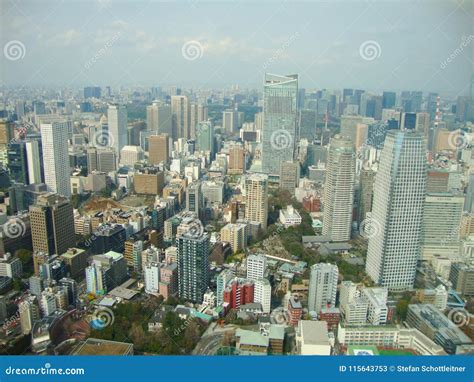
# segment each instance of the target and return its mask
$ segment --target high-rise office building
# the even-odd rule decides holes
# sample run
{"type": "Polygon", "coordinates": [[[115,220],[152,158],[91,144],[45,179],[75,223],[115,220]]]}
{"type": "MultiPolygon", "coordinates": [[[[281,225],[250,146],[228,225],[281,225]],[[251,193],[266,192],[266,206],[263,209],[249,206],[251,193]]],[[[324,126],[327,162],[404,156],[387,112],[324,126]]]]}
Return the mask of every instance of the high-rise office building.
{"type": "Polygon", "coordinates": [[[127,110],[126,105],[112,104],[108,106],[107,122],[108,120],[108,146],[113,148],[117,156],[119,155],[121,150],[127,143],[127,110]]]}
{"type": "Polygon", "coordinates": [[[120,153],[120,164],[126,166],[132,167],[137,163],[143,161],[144,157],[144,153],[142,148],[139,146],[125,145],[122,149],[120,153]]]}
{"type": "Polygon", "coordinates": [[[372,234],[369,239],[366,270],[369,275],[377,284],[385,286],[391,290],[404,290],[411,289],[414,283],[417,263],[420,257],[420,250],[422,234],[423,212],[426,184],[426,148],[422,134],[409,130],[390,130],[387,135],[381,155],[379,167],[374,186],[374,197],[372,213],[372,234]]]}
{"type": "Polygon", "coordinates": [[[384,91],[382,97],[382,108],[387,109],[393,108],[395,106],[396,102],[396,94],[397,93],[393,92],[384,91]]]}
{"type": "Polygon", "coordinates": [[[173,129],[172,133],[173,141],[179,138],[190,139],[190,108],[189,101],[187,96],[181,95],[171,96],[172,123],[173,123],[172,129],[173,129]]]}
{"type": "Polygon", "coordinates": [[[463,211],[464,201],[464,196],[447,193],[431,193],[426,195],[424,207],[422,246],[422,256],[423,260],[430,260],[434,254],[455,258],[459,256],[460,238],[460,228],[463,211]]]}
{"type": "Polygon", "coordinates": [[[102,255],[97,255],[92,257],[91,265],[86,268],[86,288],[88,293],[99,294],[103,294],[122,284],[128,277],[126,260],[122,254],[112,251],[110,251],[102,255]]]}
{"type": "Polygon", "coordinates": [[[154,101],[151,105],[147,106],[146,110],[147,126],[147,130],[155,133],[156,134],[168,134],[171,138],[172,134],[172,117],[171,106],[158,101],[154,101]]]}
{"type": "Polygon", "coordinates": [[[239,145],[235,145],[229,149],[229,161],[228,174],[243,174],[245,169],[245,151],[243,147],[239,145]]]}
{"type": "Polygon", "coordinates": [[[1,120],[0,121],[0,145],[2,146],[6,149],[8,145],[12,140],[14,137],[14,123],[10,121],[3,119],[1,120]]]}
{"type": "Polygon", "coordinates": [[[300,176],[300,163],[297,161],[286,161],[281,163],[280,177],[279,180],[281,189],[289,191],[291,194],[295,194],[295,189],[298,185],[300,176]]]}
{"type": "Polygon", "coordinates": [[[261,229],[266,230],[267,226],[268,212],[268,176],[261,174],[252,174],[246,178],[245,183],[246,196],[245,217],[248,221],[260,223],[261,229]]]}
{"type": "Polygon", "coordinates": [[[169,136],[166,134],[160,134],[158,135],[154,135],[150,136],[148,140],[149,144],[148,149],[149,155],[148,162],[152,165],[156,165],[162,162],[167,163],[169,160],[169,136]]]}
{"type": "Polygon", "coordinates": [[[222,115],[223,123],[222,125],[225,132],[230,135],[236,134],[238,131],[238,114],[237,110],[225,110],[227,111],[223,111],[222,115]]]}
{"type": "Polygon", "coordinates": [[[197,125],[195,133],[196,135],[196,151],[209,151],[212,155],[214,152],[214,128],[211,121],[207,121],[205,122],[201,122],[197,125]]]}
{"type": "Polygon", "coordinates": [[[336,302],[337,285],[338,281],[338,269],[337,265],[326,263],[319,263],[314,265],[311,267],[308,297],[308,307],[309,311],[319,313],[322,307],[329,305],[334,307],[336,302]]]}
{"type": "Polygon", "coordinates": [[[375,176],[375,171],[370,168],[366,163],[360,170],[359,183],[359,192],[358,221],[359,225],[363,220],[367,218],[367,214],[372,211],[373,193],[373,188],[375,176]]]}
{"type": "Polygon", "coordinates": [[[186,210],[192,212],[196,213],[197,216],[199,216],[203,206],[203,200],[201,188],[201,184],[198,180],[197,182],[190,183],[187,188],[186,193],[186,210]]]}
{"type": "Polygon", "coordinates": [[[28,178],[29,184],[35,184],[42,183],[42,172],[41,163],[42,165],[41,156],[40,148],[41,149],[39,140],[31,140],[25,142],[26,148],[27,164],[28,178]]]}
{"type": "Polygon", "coordinates": [[[201,104],[192,103],[190,109],[190,138],[192,139],[196,139],[196,129],[199,123],[206,121],[207,121],[208,117],[208,112],[207,107],[201,104]]]}
{"type": "Polygon", "coordinates": [[[349,138],[351,142],[355,144],[357,140],[358,130],[358,125],[362,124],[366,125],[370,125],[374,122],[374,118],[370,117],[366,117],[358,115],[342,115],[341,118],[341,122],[340,135],[349,138]]]}
{"type": "Polygon", "coordinates": [[[52,123],[41,123],[41,136],[43,159],[43,166],[45,174],[45,182],[49,191],[68,197],[71,197],[70,174],[68,151],[68,127],[69,125],[67,121],[53,121],[52,123]]]}
{"type": "Polygon", "coordinates": [[[191,301],[201,303],[209,284],[209,237],[205,232],[197,236],[193,230],[189,230],[176,238],[177,253],[178,277],[179,291],[179,297],[191,301]]]}
{"type": "Polygon", "coordinates": [[[16,141],[9,144],[7,156],[8,156],[8,167],[10,174],[11,179],[16,182],[23,184],[29,184],[29,176],[28,171],[27,158],[26,145],[24,141],[16,141]]]}
{"type": "Polygon", "coordinates": [[[30,206],[30,220],[33,246],[33,250],[46,253],[51,255],[56,254],[60,255],[66,252],[70,248],[75,247],[75,237],[73,208],[71,204],[66,198],[53,194],[48,193],[39,196],[35,205],[30,206]]]}
{"type": "Polygon", "coordinates": [[[263,110],[264,116],[262,134],[262,172],[268,175],[276,177],[280,176],[280,167],[282,162],[293,160],[298,137],[297,126],[297,105],[298,79],[297,75],[279,76],[281,75],[265,74],[264,93],[264,103],[263,110]]]}
{"type": "Polygon", "coordinates": [[[97,149],[94,147],[88,147],[86,152],[87,158],[87,166],[88,172],[89,174],[98,169],[97,158],[97,149]]]}
{"type": "Polygon", "coordinates": [[[116,161],[117,155],[114,151],[114,149],[111,149],[107,148],[105,149],[101,149],[96,151],[97,157],[97,170],[106,173],[108,173],[116,170],[117,166],[116,161]]]}
{"type": "Polygon", "coordinates": [[[84,87],[84,98],[97,98],[97,99],[101,98],[101,88],[96,86],[91,86],[87,87],[84,87]]]}
{"type": "Polygon", "coordinates": [[[353,145],[349,138],[336,135],[330,142],[327,165],[325,186],[324,189],[324,200],[323,227],[322,231],[323,235],[327,235],[331,241],[342,242],[350,239],[354,194],[355,172],[355,155],[353,145]]]}
{"type": "Polygon", "coordinates": [[[17,100],[15,106],[15,112],[17,116],[17,120],[20,121],[21,121],[25,114],[25,101],[21,100],[17,100]]]}

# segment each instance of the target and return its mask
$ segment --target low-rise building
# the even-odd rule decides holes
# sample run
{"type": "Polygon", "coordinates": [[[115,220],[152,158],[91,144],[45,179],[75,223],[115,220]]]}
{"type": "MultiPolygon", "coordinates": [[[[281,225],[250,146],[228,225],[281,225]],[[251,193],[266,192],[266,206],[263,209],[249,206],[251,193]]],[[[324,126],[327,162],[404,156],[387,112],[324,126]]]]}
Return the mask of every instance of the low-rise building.
{"type": "Polygon", "coordinates": [[[298,327],[296,333],[296,343],[298,354],[303,355],[331,355],[331,347],[328,334],[327,322],[321,321],[299,320],[298,327]]]}
{"type": "Polygon", "coordinates": [[[291,226],[300,225],[302,221],[301,215],[299,213],[293,206],[289,205],[286,209],[281,209],[279,213],[279,219],[280,223],[284,225],[286,229],[287,228],[291,226]]]}
{"type": "Polygon", "coordinates": [[[449,354],[455,354],[458,346],[467,345],[471,345],[472,343],[471,339],[465,334],[446,316],[432,305],[428,304],[411,304],[408,308],[408,312],[406,322],[407,326],[417,329],[433,341],[443,347],[444,350],[449,354]]]}

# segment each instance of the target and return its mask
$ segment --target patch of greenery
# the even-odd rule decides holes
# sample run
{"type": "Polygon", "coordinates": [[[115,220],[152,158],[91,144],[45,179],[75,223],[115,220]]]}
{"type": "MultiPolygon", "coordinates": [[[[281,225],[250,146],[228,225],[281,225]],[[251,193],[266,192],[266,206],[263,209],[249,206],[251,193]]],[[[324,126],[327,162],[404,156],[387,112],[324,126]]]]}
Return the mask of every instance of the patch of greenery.
{"type": "Polygon", "coordinates": [[[162,323],[162,328],[157,332],[152,333],[148,332],[148,322],[153,315],[155,306],[150,306],[139,302],[120,304],[114,309],[114,321],[113,325],[108,326],[101,330],[91,330],[90,337],[125,342],[133,342],[136,351],[140,353],[151,353],[167,355],[178,354],[190,354],[198,342],[207,327],[201,320],[194,318],[190,318],[186,320],[181,319],[176,312],[168,312],[165,316],[162,323]]]}

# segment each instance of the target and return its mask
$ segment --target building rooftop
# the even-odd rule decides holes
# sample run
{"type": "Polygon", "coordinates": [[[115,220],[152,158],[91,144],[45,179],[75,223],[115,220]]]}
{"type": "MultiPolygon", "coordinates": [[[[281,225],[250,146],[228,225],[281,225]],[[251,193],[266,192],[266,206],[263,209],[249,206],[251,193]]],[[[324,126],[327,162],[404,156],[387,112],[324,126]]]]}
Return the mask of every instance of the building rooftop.
{"type": "Polygon", "coordinates": [[[317,236],[314,235],[310,236],[302,236],[302,243],[305,244],[309,244],[326,243],[330,242],[330,240],[329,236],[325,236],[321,235],[317,236]]]}
{"type": "Polygon", "coordinates": [[[303,339],[305,344],[310,345],[329,345],[329,341],[327,325],[326,321],[319,321],[301,320],[298,324],[298,330],[300,335],[303,339]]]}
{"type": "Polygon", "coordinates": [[[241,339],[239,341],[241,345],[248,345],[264,347],[268,347],[269,345],[269,337],[265,336],[262,336],[259,332],[249,331],[250,330],[237,329],[236,333],[236,337],[238,337],[241,339]]]}
{"type": "Polygon", "coordinates": [[[130,300],[131,299],[136,295],[139,293],[135,291],[125,288],[121,286],[118,286],[111,290],[108,294],[112,296],[121,298],[126,300],[130,300]]]}
{"type": "Polygon", "coordinates": [[[293,309],[302,309],[302,305],[301,302],[293,297],[292,296],[289,300],[289,303],[293,309]]]}
{"type": "Polygon", "coordinates": [[[379,352],[376,346],[366,346],[356,345],[358,346],[353,345],[349,345],[347,350],[347,354],[350,355],[354,355],[358,356],[361,355],[366,356],[370,356],[379,355],[379,352]]]}

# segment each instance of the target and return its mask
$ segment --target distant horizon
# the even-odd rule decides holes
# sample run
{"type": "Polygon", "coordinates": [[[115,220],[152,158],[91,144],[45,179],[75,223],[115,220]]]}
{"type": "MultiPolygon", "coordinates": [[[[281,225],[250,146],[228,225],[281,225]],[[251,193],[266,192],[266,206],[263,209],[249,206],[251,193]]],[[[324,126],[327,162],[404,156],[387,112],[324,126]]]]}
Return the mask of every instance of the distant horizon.
{"type": "MultiPolygon", "coordinates": [[[[85,87],[99,87],[102,91],[110,86],[112,90],[122,89],[125,90],[141,90],[145,91],[154,88],[161,88],[165,93],[174,87],[180,89],[186,93],[191,92],[194,94],[201,92],[212,91],[226,92],[227,93],[234,92],[233,87],[237,86],[241,92],[255,92],[263,93],[263,82],[259,85],[242,87],[237,83],[226,84],[211,86],[204,88],[199,88],[190,86],[174,84],[155,84],[151,83],[137,84],[125,84],[113,86],[106,84],[92,84],[88,83],[71,85],[65,84],[41,84],[26,86],[20,84],[0,85],[0,89],[16,90],[21,89],[24,91],[28,89],[54,91],[58,92],[65,90],[69,90],[77,92],[82,92],[85,87]]],[[[345,89],[362,90],[366,93],[374,95],[382,95],[383,92],[391,92],[396,93],[398,97],[404,91],[422,91],[423,96],[434,93],[451,100],[455,100],[457,96],[469,96],[469,88],[468,86],[464,94],[451,94],[447,92],[432,90],[424,90],[413,88],[404,88],[396,89],[388,88],[375,90],[371,89],[351,86],[345,86],[337,88],[326,87],[320,88],[307,87],[301,84],[300,77],[298,80],[298,88],[306,90],[306,94],[319,91],[327,91],[331,93],[341,93],[345,89]]],[[[101,98],[106,98],[103,94],[101,98]]]]}

